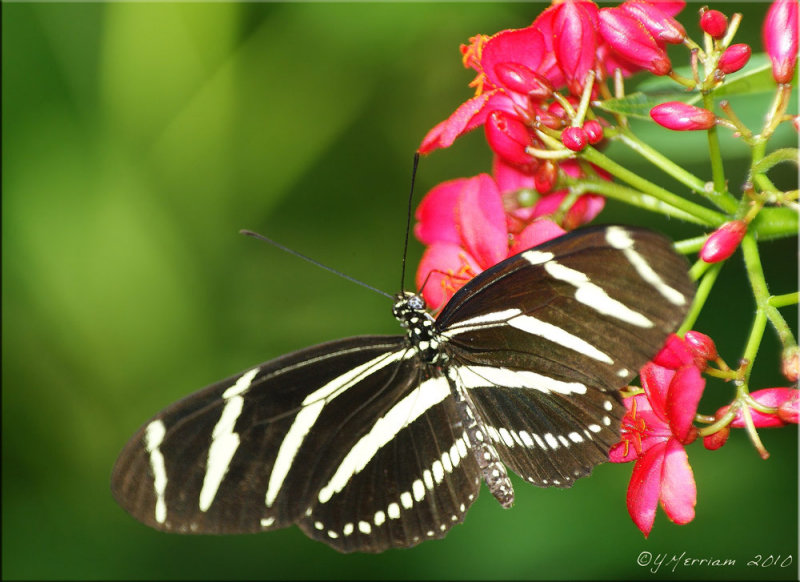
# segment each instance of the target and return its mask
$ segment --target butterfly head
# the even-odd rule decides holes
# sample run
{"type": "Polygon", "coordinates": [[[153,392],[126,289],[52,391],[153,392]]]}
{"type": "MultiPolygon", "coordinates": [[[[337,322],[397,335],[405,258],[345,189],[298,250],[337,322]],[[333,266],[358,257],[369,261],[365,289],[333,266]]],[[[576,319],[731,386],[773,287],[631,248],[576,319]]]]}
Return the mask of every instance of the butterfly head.
{"type": "Polygon", "coordinates": [[[426,312],[424,299],[421,296],[409,291],[405,291],[395,296],[395,302],[393,306],[393,315],[403,326],[407,328],[417,320],[431,318],[430,314],[426,312]]]}
{"type": "Polygon", "coordinates": [[[406,291],[397,295],[393,309],[393,315],[407,331],[410,342],[417,350],[422,360],[428,363],[435,363],[444,356],[438,349],[439,344],[435,328],[435,319],[427,312],[423,298],[419,295],[406,291]]]}

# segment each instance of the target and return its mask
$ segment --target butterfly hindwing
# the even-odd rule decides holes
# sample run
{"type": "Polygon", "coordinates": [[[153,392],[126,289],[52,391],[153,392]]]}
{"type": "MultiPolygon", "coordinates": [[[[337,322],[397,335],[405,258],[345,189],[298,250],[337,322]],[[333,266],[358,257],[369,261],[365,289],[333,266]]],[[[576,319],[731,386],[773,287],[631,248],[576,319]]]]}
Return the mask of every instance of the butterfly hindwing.
{"type": "Polygon", "coordinates": [[[662,346],[665,336],[682,322],[694,294],[684,259],[674,253],[669,240],[649,231],[616,227],[584,229],[512,257],[473,279],[447,304],[437,320],[455,373],[471,394],[501,459],[524,479],[541,486],[568,486],[606,458],[609,447],[618,440],[620,420],[625,410],[617,393],[662,346]]]}

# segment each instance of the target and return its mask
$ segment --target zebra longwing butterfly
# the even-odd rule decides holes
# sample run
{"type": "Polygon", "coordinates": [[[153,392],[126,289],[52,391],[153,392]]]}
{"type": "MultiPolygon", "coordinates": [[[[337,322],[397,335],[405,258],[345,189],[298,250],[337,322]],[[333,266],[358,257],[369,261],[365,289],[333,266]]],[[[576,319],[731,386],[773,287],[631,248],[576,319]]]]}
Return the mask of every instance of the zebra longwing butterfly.
{"type": "Polygon", "coordinates": [[[619,393],[684,319],[695,291],[684,260],[664,237],[643,229],[610,226],[581,229],[509,258],[475,277],[454,295],[434,320],[419,296],[405,291],[396,297],[392,312],[407,332],[400,336],[362,336],[329,342],[285,355],[201,390],[168,407],[145,424],[125,446],[113,470],[112,491],[119,504],[144,524],[168,532],[225,534],[266,531],[296,524],[309,536],[343,552],[377,552],[442,537],[465,516],[483,481],[504,508],[512,505],[514,494],[506,467],[534,485],[567,487],[607,459],[609,447],[619,440],[619,424],[624,411],[619,393]]]}

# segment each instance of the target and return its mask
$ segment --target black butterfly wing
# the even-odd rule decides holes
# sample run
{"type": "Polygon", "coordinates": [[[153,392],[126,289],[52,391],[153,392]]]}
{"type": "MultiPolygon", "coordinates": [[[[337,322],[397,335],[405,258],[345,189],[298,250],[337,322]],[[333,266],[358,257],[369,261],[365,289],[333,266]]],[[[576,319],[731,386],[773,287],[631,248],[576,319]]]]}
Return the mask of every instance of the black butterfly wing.
{"type": "Polygon", "coordinates": [[[145,424],[123,449],[112,474],[112,494],[133,517],[156,529],[184,533],[242,533],[264,531],[298,523],[307,534],[342,551],[381,551],[391,547],[407,547],[426,539],[442,537],[453,525],[460,522],[477,493],[480,479],[459,425],[446,380],[421,366],[403,337],[364,336],[331,342],[289,354],[211,386],[172,405],[145,424]]]}
{"type": "Polygon", "coordinates": [[[447,304],[437,320],[451,364],[451,375],[469,391],[501,459],[522,478],[541,486],[570,486],[575,478],[588,474],[595,464],[606,460],[609,447],[619,440],[619,423],[624,411],[618,392],[661,347],[667,334],[675,330],[686,316],[694,291],[684,259],[675,253],[669,240],[650,231],[612,226],[583,229],[507,259],[469,282],[447,304]]]}

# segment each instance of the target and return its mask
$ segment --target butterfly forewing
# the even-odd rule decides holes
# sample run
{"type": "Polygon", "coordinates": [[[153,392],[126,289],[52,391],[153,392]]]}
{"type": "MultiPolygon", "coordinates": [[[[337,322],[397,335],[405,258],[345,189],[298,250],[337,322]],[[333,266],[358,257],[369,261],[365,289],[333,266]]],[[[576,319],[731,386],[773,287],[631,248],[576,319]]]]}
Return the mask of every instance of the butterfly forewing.
{"type": "Polygon", "coordinates": [[[342,551],[376,552],[441,537],[460,521],[478,494],[481,478],[504,507],[513,504],[513,489],[502,464],[539,486],[568,486],[603,460],[619,437],[619,422],[624,410],[618,393],[685,318],[693,293],[685,259],[675,254],[668,240],[648,231],[618,227],[584,229],[510,258],[474,278],[453,296],[435,322],[420,306],[422,300],[409,294],[399,295],[393,313],[408,330],[402,337],[364,336],[322,344],[278,358],[198,392],[165,409],[140,429],[121,453],[111,478],[115,499],[137,519],[159,530],[187,533],[239,533],[263,531],[298,524],[307,535],[342,551]]]}
{"type": "Polygon", "coordinates": [[[407,547],[433,537],[440,537],[462,518],[477,494],[479,480],[449,396],[449,387],[440,375],[431,376],[412,356],[402,337],[365,336],[333,342],[286,355],[212,386],[171,406],[142,427],[123,451],[112,475],[112,489],[118,502],[135,517],[153,528],[182,533],[248,533],[278,528],[297,523],[309,535],[343,551],[381,551],[391,547],[407,547]]]}

